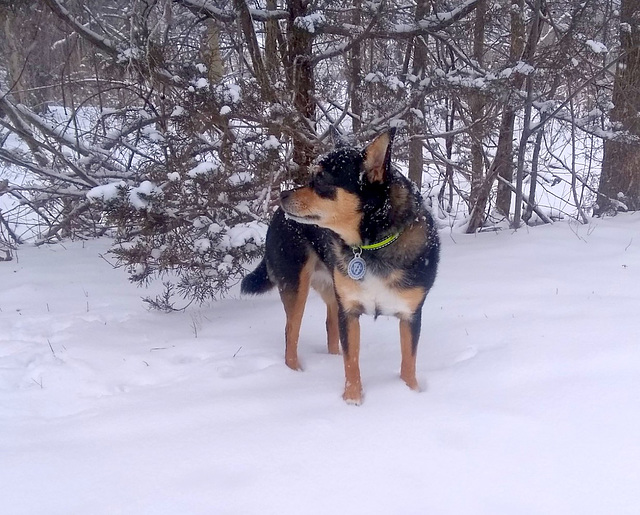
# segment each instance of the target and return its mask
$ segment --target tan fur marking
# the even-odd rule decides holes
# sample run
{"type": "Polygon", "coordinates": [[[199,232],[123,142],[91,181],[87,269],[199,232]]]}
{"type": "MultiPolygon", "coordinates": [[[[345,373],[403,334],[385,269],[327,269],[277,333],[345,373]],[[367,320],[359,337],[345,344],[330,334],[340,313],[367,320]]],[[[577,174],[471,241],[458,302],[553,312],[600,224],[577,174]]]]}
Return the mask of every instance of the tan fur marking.
{"type": "Polygon", "coordinates": [[[330,270],[315,256],[315,264],[310,286],[319,293],[326,305],[327,310],[326,317],[327,345],[329,354],[339,354],[339,335],[338,312],[338,305],[333,284],[333,280],[330,270]]]}
{"type": "MultiPolygon", "coordinates": [[[[386,313],[393,314],[399,318],[408,318],[417,310],[424,299],[427,293],[425,289],[421,287],[405,288],[401,287],[404,274],[402,271],[396,270],[390,273],[387,277],[382,280],[393,293],[403,300],[406,306],[406,310],[401,313],[386,313]]],[[[359,313],[363,311],[363,305],[358,300],[363,296],[362,284],[351,279],[336,269],[333,274],[333,279],[336,292],[344,308],[348,312],[357,312],[359,313]]]]}
{"type": "Polygon", "coordinates": [[[424,223],[418,223],[405,229],[402,233],[399,238],[394,244],[394,256],[399,262],[408,261],[412,261],[421,252],[422,252],[428,239],[424,223]]]}
{"type": "Polygon", "coordinates": [[[334,304],[327,304],[327,317],[326,322],[327,338],[328,350],[329,354],[339,355],[340,353],[339,326],[338,317],[338,306],[336,301],[334,304]]]}
{"type": "Polygon", "coordinates": [[[320,197],[310,187],[303,187],[293,192],[284,207],[286,211],[295,216],[306,217],[318,217],[311,221],[321,227],[333,230],[349,245],[357,245],[361,244],[359,229],[362,216],[360,209],[360,201],[357,195],[352,194],[340,188],[336,189],[336,198],[330,199],[320,197]]]}
{"type": "Polygon", "coordinates": [[[425,289],[421,287],[413,287],[415,288],[404,289],[400,289],[396,290],[399,296],[403,298],[406,302],[412,313],[414,313],[418,308],[423,301],[426,295],[425,289]]]}
{"type": "Polygon", "coordinates": [[[374,182],[381,182],[384,178],[384,163],[387,151],[391,140],[389,134],[385,132],[377,137],[366,147],[364,165],[369,181],[374,182]]]}
{"type": "Polygon", "coordinates": [[[402,270],[392,270],[385,278],[385,283],[391,288],[397,288],[397,286],[401,284],[403,280],[405,275],[402,270]]]}
{"type": "Polygon", "coordinates": [[[345,386],[343,398],[347,403],[360,405],[362,401],[362,388],[359,364],[360,336],[360,327],[358,318],[352,316],[348,322],[347,332],[348,336],[348,351],[344,354],[345,380],[345,386]]]}
{"type": "Polygon", "coordinates": [[[310,259],[301,271],[298,290],[295,292],[280,292],[281,299],[286,313],[285,340],[285,362],[288,367],[294,370],[301,370],[298,358],[297,350],[300,330],[304,310],[310,287],[311,274],[315,265],[315,260],[310,259]]]}
{"type": "Polygon", "coordinates": [[[361,289],[358,283],[344,275],[336,269],[333,274],[334,283],[337,294],[340,299],[344,309],[348,312],[359,312],[362,306],[354,300],[352,301],[348,299],[355,299],[360,293],[361,289]]]}
{"type": "Polygon", "coordinates": [[[395,183],[391,185],[389,199],[393,207],[405,210],[407,205],[410,205],[410,190],[405,186],[401,184],[395,183]]]}
{"type": "Polygon", "coordinates": [[[335,201],[325,199],[323,213],[326,213],[326,221],[323,217],[323,226],[336,232],[349,245],[357,245],[361,243],[360,234],[360,225],[362,217],[360,210],[360,200],[356,195],[349,193],[342,189],[338,188],[335,201]]]}
{"type": "Polygon", "coordinates": [[[339,354],[339,332],[338,309],[338,303],[333,290],[325,289],[320,290],[316,290],[319,292],[326,305],[327,311],[326,320],[327,342],[328,350],[329,354],[339,354]]]}
{"type": "Polygon", "coordinates": [[[400,320],[399,325],[400,332],[401,354],[402,358],[401,363],[401,377],[411,390],[419,391],[420,389],[416,376],[416,354],[413,350],[411,330],[410,322],[405,320],[400,320]]]}

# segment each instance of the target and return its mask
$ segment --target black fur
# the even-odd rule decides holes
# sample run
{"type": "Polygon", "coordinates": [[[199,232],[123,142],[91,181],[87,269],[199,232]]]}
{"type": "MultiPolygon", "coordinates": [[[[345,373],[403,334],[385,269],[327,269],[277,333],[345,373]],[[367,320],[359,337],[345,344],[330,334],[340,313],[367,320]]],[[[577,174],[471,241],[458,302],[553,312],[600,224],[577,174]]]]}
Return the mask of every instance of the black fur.
{"type": "Polygon", "coordinates": [[[270,290],[275,286],[269,278],[267,268],[266,261],[263,259],[254,271],[244,277],[241,283],[241,292],[245,294],[260,294],[265,293],[270,290]]]}

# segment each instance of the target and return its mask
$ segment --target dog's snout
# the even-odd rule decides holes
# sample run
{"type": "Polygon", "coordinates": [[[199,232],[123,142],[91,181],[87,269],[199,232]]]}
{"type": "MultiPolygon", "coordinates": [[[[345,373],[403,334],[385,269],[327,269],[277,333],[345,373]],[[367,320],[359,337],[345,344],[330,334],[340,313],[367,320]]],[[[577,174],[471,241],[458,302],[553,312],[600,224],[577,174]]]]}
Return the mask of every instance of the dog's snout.
{"type": "Polygon", "coordinates": [[[285,190],[287,191],[282,191],[280,194],[280,199],[281,203],[286,202],[287,199],[291,196],[292,192],[292,190],[285,190]]]}

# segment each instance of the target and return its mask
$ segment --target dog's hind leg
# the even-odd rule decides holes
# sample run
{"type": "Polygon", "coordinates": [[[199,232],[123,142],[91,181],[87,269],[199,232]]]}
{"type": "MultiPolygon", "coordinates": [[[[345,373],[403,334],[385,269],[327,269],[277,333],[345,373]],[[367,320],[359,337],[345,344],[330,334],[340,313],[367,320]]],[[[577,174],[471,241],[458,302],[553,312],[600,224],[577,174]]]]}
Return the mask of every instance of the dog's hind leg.
{"type": "Polygon", "coordinates": [[[331,283],[330,287],[320,287],[314,284],[314,287],[320,294],[326,305],[327,310],[326,319],[327,343],[329,354],[340,354],[339,345],[340,341],[338,311],[338,304],[333,290],[333,286],[331,283]]]}
{"type": "Polygon", "coordinates": [[[421,391],[416,376],[416,362],[417,348],[421,325],[421,310],[418,310],[410,320],[401,319],[399,324],[400,330],[401,356],[401,370],[400,375],[409,388],[416,391],[421,391]]]}
{"type": "Polygon", "coordinates": [[[327,302],[327,315],[326,322],[327,336],[328,352],[331,354],[340,354],[339,345],[339,332],[338,309],[338,305],[334,295],[332,302],[327,302]]]}

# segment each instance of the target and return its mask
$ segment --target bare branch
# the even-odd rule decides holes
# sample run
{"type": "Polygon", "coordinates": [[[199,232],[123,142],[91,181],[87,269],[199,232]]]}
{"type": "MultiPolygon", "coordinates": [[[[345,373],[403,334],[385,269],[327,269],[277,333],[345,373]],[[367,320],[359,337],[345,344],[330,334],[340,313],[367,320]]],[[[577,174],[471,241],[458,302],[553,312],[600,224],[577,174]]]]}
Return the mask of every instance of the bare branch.
{"type": "Polygon", "coordinates": [[[101,51],[114,58],[117,58],[119,52],[115,43],[109,39],[104,37],[89,29],[83,24],[77,21],[71,13],[63,6],[59,0],[43,0],[55,15],[59,17],[62,21],[101,51]]]}

